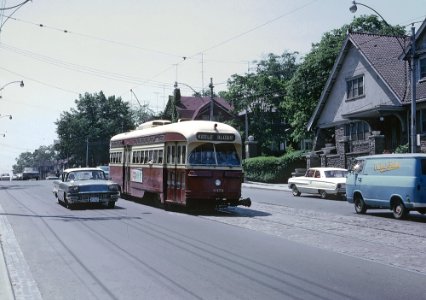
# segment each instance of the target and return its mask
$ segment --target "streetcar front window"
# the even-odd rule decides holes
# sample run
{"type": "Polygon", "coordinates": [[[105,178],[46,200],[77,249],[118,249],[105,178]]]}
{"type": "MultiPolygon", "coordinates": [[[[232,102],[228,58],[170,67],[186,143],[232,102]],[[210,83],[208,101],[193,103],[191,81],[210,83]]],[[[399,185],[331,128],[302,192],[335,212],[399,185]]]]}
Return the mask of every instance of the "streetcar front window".
{"type": "Polygon", "coordinates": [[[240,166],[240,160],[233,144],[219,144],[215,145],[217,157],[218,165],[225,166],[240,166]]]}
{"type": "Polygon", "coordinates": [[[240,161],[237,154],[236,150],[233,144],[218,144],[214,145],[210,143],[206,143],[201,145],[197,147],[190,153],[189,158],[189,164],[196,165],[209,165],[232,166],[240,166],[240,161]]]}

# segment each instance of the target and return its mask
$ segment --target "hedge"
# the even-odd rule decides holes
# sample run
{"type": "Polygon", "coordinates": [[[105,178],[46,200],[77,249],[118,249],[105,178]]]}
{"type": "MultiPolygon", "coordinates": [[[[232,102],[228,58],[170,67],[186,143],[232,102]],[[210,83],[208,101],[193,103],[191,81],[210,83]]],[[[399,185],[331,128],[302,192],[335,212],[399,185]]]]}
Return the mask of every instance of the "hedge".
{"type": "Polygon", "coordinates": [[[293,151],[280,157],[274,157],[270,156],[266,157],[257,157],[245,159],[243,162],[243,167],[245,175],[245,180],[258,182],[271,183],[286,183],[291,176],[291,173],[295,171],[296,168],[306,168],[306,160],[303,151],[293,151]]]}

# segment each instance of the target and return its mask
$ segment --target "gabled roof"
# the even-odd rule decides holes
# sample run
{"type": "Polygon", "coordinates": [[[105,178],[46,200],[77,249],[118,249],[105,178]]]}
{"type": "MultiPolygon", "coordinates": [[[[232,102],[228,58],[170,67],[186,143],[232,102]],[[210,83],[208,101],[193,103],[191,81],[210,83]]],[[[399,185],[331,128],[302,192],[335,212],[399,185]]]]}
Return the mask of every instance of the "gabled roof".
{"type": "MultiPolygon", "coordinates": [[[[180,118],[189,119],[195,119],[201,110],[206,107],[210,105],[211,97],[191,96],[181,96],[180,102],[177,106],[177,110],[180,118]]],[[[214,97],[214,101],[215,105],[221,107],[225,111],[229,113],[232,109],[232,106],[224,99],[220,97],[214,97]]]]}
{"type": "Polygon", "coordinates": [[[403,52],[403,48],[407,47],[409,37],[403,36],[399,37],[359,33],[349,33],[343,44],[338,56],[335,62],[329,77],[323,90],[319,101],[316,108],[307,125],[309,131],[318,119],[323,109],[341,69],[348,52],[351,47],[355,47],[377,75],[401,103],[407,101],[408,79],[408,67],[406,61],[399,59],[403,52]]]}

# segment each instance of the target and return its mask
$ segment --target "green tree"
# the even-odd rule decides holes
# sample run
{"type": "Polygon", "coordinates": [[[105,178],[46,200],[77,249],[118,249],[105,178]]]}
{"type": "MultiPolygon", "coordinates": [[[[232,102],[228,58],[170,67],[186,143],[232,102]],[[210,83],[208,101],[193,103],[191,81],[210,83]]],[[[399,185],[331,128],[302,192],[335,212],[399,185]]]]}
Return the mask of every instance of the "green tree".
{"type": "MultiPolygon", "coordinates": [[[[290,80],[297,68],[296,58],[298,53],[285,52],[281,55],[269,54],[266,58],[256,63],[257,67],[254,73],[250,73],[243,75],[233,75],[228,81],[228,91],[222,95],[233,105],[235,111],[243,114],[247,113],[249,126],[249,134],[254,136],[262,152],[269,154],[278,150],[279,144],[285,140],[286,132],[282,130],[283,119],[280,104],[283,100],[286,94],[286,82],[290,80]]],[[[244,121],[240,121],[239,129],[244,132],[244,121]]]]}
{"type": "Polygon", "coordinates": [[[59,141],[56,145],[56,149],[59,153],[60,158],[69,159],[71,164],[80,165],[86,165],[86,152],[88,149],[88,164],[92,166],[109,163],[109,142],[111,137],[118,133],[128,131],[135,128],[134,119],[129,104],[114,96],[106,97],[102,91],[94,94],[85,93],[75,100],[76,107],[67,112],[63,112],[60,117],[56,122],[59,141]]]}
{"type": "Polygon", "coordinates": [[[134,124],[141,124],[150,120],[157,118],[154,111],[150,109],[148,103],[143,105],[136,108],[131,108],[131,112],[132,118],[134,124]]]}
{"type": "Polygon", "coordinates": [[[353,20],[351,24],[342,26],[340,29],[333,30],[324,34],[319,43],[313,44],[311,50],[303,59],[292,79],[288,81],[286,89],[288,93],[281,105],[284,116],[289,122],[292,128],[291,138],[296,142],[307,136],[306,129],[306,125],[316,106],[339,52],[348,31],[355,32],[366,32],[376,34],[386,34],[402,36],[405,32],[402,26],[390,26],[383,21],[379,20],[377,16],[372,15],[370,16],[362,16],[353,20]]]}
{"type": "Polygon", "coordinates": [[[43,173],[47,173],[50,167],[54,165],[54,164],[57,159],[57,154],[55,150],[53,145],[48,146],[41,146],[33,152],[25,152],[21,153],[19,157],[16,160],[16,164],[12,166],[14,173],[22,173],[25,167],[30,167],[36,169],[43,173]]]}

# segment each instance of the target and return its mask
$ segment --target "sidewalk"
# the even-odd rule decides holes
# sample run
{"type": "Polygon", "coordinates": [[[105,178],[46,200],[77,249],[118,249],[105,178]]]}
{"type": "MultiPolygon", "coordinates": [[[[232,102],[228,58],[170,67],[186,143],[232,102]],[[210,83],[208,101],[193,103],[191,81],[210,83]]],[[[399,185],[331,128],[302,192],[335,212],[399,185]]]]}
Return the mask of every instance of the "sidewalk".
{"type": "MultiPolygon", "coordinates": [[[[0,299],[5,300],[13,300],[15,299],[12,288],[8,272],[6,265],[5,258],[3,251],[3,242],[1,232],[5,232],[2,230],[0,230],[0,299]]],[[[2,229],[2,222],[0,222],[0,229],[2,229]]]]}

